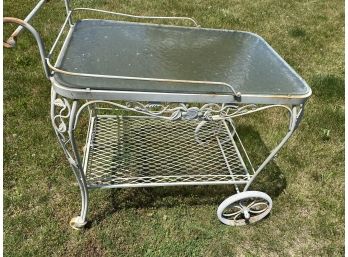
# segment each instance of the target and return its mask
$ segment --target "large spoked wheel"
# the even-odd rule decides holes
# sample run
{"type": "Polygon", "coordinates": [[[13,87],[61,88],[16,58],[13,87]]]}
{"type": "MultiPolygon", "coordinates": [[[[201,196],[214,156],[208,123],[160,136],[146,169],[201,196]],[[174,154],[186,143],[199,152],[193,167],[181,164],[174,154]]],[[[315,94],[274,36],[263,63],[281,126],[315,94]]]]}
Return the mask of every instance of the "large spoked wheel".
{"type": "Polygon", "coordinates": [[[247,191],[245,192],[239,193],[231,196],[223,201],[218,208],[217,213],[219,220],[223,223],[227,225],[236,226],[245,225],[249,224],[254,223],[264,218],[271,211],[272,205],[272,201],[270,197],[266,194],[262,192],[256,191],[247,191]]]}

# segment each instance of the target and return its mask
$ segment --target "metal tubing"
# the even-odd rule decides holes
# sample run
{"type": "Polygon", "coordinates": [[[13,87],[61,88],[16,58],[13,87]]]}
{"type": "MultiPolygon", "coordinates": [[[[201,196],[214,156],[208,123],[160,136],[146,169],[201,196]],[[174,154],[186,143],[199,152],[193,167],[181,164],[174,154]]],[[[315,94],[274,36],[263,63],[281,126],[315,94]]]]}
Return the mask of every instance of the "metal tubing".
{"type": "Polygon", "coordinates": [[[234,96],[232,94],[222,93],[218,94],[200,93],[192,93],[176,92],[172,93],[164,92],[129,91],[93,89],[88,88],[84,89],[80,89],[62,86],[56,81],[54,77],[50,77],[52,84],[58,94],[65,97],[73,99],[83,99],[90,100],[97,99],[127,101],[140,101],[173,102],[198,103],[205,103],[209,102],[220,103],[256,104],[264,104],[271,105],[275,104],[290,105],[300,105],[304,103],[310,95],[300,95],[298,96],[294,95],[290,97],[285,95],[250,95],[242,94],[241,98],[236,101],[234,96]]]}
{"type": "MultiPolygon", "coordinates": [[[[49,59],[51,56],[54,50],[58,43],[60,38],[63,33],[65,27],[68,22],[70,17],[71,17],[71,13],[70,11],[67,15],[67,16],[59,32],[57,37],[52,46],[48,54],[47,58],[49,59]]],[[[69,33],[67,37],[68,39],[71,35],[72,31],[70,28],[69,33]]],[[[67,44],[67,40],[66,39],[62,48],[63,49],[65,44],[67,44]]]]}
{"type": "Polygon", "coordinates": [[[163,119],[170,120],[170,117],[159,116],[159,117],[154,114],[148,113],[144,111],[138,110],[133,109],[123,105],[113,102],[104,101],[100,100],[95,100],[93,101],[88,101],[80,107],[76,115],[76,117],[77,117],[75,121],[74,128],[76,128],[77,122],[83,110],[87,107],[94,104],[101,103],[109,104],[117,107],[123,109],[130,111],[135,111],[142,114],[148,115],[154,117],[162,118],[163,119]]]}
{"type": "MultiPolygon", "coordinates": [[[[225,128],[228,132],[228,136],[229,136],[232,143],[236,150],[237,155],[240,160],[243,167],[246,172],[246,176],[247,176],[249,180],[250,178],[250,176],[248,170],[240,153],[238,150],[238,146],[237,148],[235,141],[233,140],[233,136],[230,132],[229,128],[225,120],[222,121],[225,127],[225,128]]],[[[234,131],[236,131],[235,127],[233,127],[234,131]]]]}
{"type": "Polygon", "coordinates": [[[120,188],[128,188],[149,187],[157,187],[182,186],[186,186],[207,185],[242,185],[247,183],[247,181],[206,181],[202,182],[184,182],[186,183],[181,182],[177,182],[157,183],[148,183],[140,184],[142,183],[134,184],[125,184],[105,185],[92,185],[88,186],[88,189],[92,189],[99,188],[103,189],[120,188]]]}
{"type": "Polygon", "coordinates": [[[297,108],[295,105],[292,109],[291,116],[290,114],[290,119],[289,123],[290,127],[288,132],[279,144],[272,150],[270,154],[266,159],[258,168],[255,173],[252,177],[248,182],[243,190],[243,191],[247,191],[253,181],[256,177],[263,169],[273,158],[287,141],[290,137],[296,128],[297,121],[296,123],[297,117],[297,108]]]}
{"type": "Polygon", "coordinates": [[[60,69],[51,64],[49,58],[47,61],[48,66],[54,71],[65,75],[74,76],[86,77],[101,78],[119,79],[124,80],[131,80],[146,81],[159,82],[180,83],[196,84],[217,85],[221,85],[226,87],[230,89],[236,98],[240,98],[241,97],[241,93],[236,91],[230,84],[224,82],[210,81],[188,80],[170,79],[154,78],[136,77],[126,76],[110,75],[98,74],[82,73],[72,72],[60,69]]]}
{"type": "Polygon", "coordinates": [[[300,106],[300,110],[298,114],[297,115],[296,123],[295,126],[294,130],[296,130],[298,127],[303,117],[304,113],[305,104],[301,104],[300,106]]]}
{"type": "Polygon", "coordinates": [[[71,14],[71,11],[70,0],[64,0],[64,2],[66,10],[67,16],[69,21],[69,25],[72,26],[73,26],[72,18],[70,14],[71,14]]]}
{"type": "Polygon", "coordinates": [[[52,86],[51,95],[51,119],[54,130],[57,136],[59,142],[66,156],[73,171],[80,188],[81,198],[82,198],[81,211],[80,217],[83,224],[86,220],[88,208],[88,191],[85,176],[83,172],[83,168],[81,164],[81,160],[79,155],[74,136],[74,128],[73,124],[74,124],[76,118],[77,102],[76,100],[73,102],[72,107],[68,107],[68,114],[63,117],[68,118],[69,116],[69,120],[68,133],[69,139],[63,142],[64,138],[59,134],[67,131],[66,130],[62,131],[58,131],[57,125],[55,123],[55,100],[57,99],[57,95],[52,86]],[[72,149],[72,155],[68,150],[66,144],[70,142],[72,149]]]}
{"type": "MultiPolygon", "coordinates": [[[[3,19],[3,23],[11,23],[18,24],[30,31],[31,33],[34,37],[38,45],[40,55],[45,74],[48,79],[49,79],[50,75],[50,71],[47,64],[46,59],[46,51],[41,37],[37,31],[28,23],[24,21],[17,18],[9,17],[4,17],[3,19]]],[[[15,46],[7,42],[3,42],[3,45],[7,48],[12,48],[15,46]]]]}
{"type": "Polygon", "coordinates": [[[250,114],[256,112],[262,111],[267,109],[280,107],[285,109],[288,110],[288,111],[291,116],[292,109],[287,106],[279,104],[275,104],[273,105],[269,105],[256,108],[256,105],[254,105],[255,107],[255,109],[248,110],[244,112],[241,110],[247,109],[244,107],[248,107],[249,106],[245,106],[241,108],[240,109],[240,110],[232,115],[230,116],[233,118],[240,116],[247,115],[245,114],[250,114]]]}
{"type": "Polygon", "coordinates": [[[144,16],[134,15],[122,13],[115,12],[102,10],[91,8],[75,8],[71,11],[77,11],[81,10],[99,12],[104,13],[121,16],[133,18],[142,19],[162,19],[181,20],[188,20],[192,22],[196,27],[199,27],[198,23],[193,18],[187,17],[172,17],[154,16],[144,16]]]}
{"type": "Polygon", "coordinates": [[[84,174],[80,156],[79,154],[74,135],[74,125],[76,116],[77,106],[77,102],[75,99],[72,106],[71,113],[69,121],[69,126],[68,131],[69,137],[74,155],[75,155],[75,161],[76,165],[72,165],[74,171],[80,188],[82,201],[81,212],[80,216],[82,220],[82,222],[85,222],[88,209],[88,193],[86,179],[84,174]]]}
{"type": "MultiPolygon", "coordinates": [[[[43,5],[47,0],[40,0],[37,4],[27,16],[23,21],[28,23],[36,14],[41,8],[43,5]]],[[[15,45],[16,41],[16,37],[22,32],[23,28],[23,26],[18,26],[17,28],[12,34],[6,41],[7,43],[11,45],[15,45]]]]}
{"type": "Polygon", "coordinates": [[[56,99],[57,94],[52,86],[51,91],[51,105],[50,114],[51,118],[52,126],[54,129],[56,135],[57,135],[58,140],[65,153],[65,149],[64,144],[61,140],[59,135],[57,131],[56,125],[54,120],[55,120],[54,110],[55,110],[54,100],[56,99]]]}
{"type": "Polygon", "coordinates": [[[87,133],[86,140],[84,148],[83,165],[83,172],[86,176],[87,171],[88,159],[90,148],[90,143],[92,139],[92,133],[95,120],[95,117],[91,115],[91,111],[90,113],[89,120],[88,130],[87,133]]]}
{"type": "MultiPolygon", "coordinates": [[[[245,148],[238,134],[239,133],[234,133],[234,134],[237,138],[243,151],[250,166],[253,173],[254,175],[255,171],[254,168],[249,157],[245,148]]],[[[236,130],[236,129],[233,123],[231,118],[228,118],[227,120],[230,124],[234,130],[235,132],[236,130]]],[[[250,175],[248,171],[248,177],[250,180],[250,175]]]]}
{"type": "MultiPolygon", "coordinates": [[[[217,141],[219,146],[224,159],[227,167],[233,180],[235,181],[235,179],[232,171],[227,158],[220,141],[218,136],[216,136],[217,141]]],[[[237,185],[238,184],[234,184],[235,188],[237,193],[240,193],[240,191],[237,185]]],[[[227,127],[227,130],[230,135],[230,132],[227,127]]],[[[233,138],[232,141],[233,143],[233,138]]]]}

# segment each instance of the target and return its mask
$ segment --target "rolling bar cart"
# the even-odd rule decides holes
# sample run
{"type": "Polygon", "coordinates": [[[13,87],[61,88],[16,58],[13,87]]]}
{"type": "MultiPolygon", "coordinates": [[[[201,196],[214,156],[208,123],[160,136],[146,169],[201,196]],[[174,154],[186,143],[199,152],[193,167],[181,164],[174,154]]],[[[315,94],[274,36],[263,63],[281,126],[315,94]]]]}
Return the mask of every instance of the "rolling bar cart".
{"type": "Polygon", "coordinates": [[[46,1],[41,0],[24,20],[8,17],[4,17],[4,23],[14,23],[20,25],[8,40],[3,43],[6,48],[14,47],[18,36],[24,28],[30,31],[38,44],[45,75],[51,82],[51,117],[54,130],[78,182],[82,199],[81,213],[70,221],[70,225],[77,230],[83,228],[87,221],[88,191],[95,188],[111,188],[232,184],[237,192],[223,201],[217,209],[217,216],[222,223],[229,225],[241,225],[253,223],[265,217],[272,209],[272,200],[266,193],[248,190],[255,178],[274,157],[297,128],[304,112],[304,104],[311,94],[311,90],[304,80],[259,36],[253,33],[229,30],[201,28],[194,19],[183,17],[158,17],[138,16],[89,8],[71,8],[70,1],[65,0],[66,18],[51,49],[47,53],[40,34],[28,23],[46,1]],[[286,135],[258,167],[254,166],[236,129],[236,118],[274,108],[284,109],[288,112],[289,126],[286,135]],[[180,20],[193,26],[176,26],[134,22],[127,22],[108,19],[73,19],[78,12],[94,13],[148,20],[180,20]],[[84,146],[78,145],[76,138],[76,129],[83,113],[88,113],[88,127],[84,146]]]}

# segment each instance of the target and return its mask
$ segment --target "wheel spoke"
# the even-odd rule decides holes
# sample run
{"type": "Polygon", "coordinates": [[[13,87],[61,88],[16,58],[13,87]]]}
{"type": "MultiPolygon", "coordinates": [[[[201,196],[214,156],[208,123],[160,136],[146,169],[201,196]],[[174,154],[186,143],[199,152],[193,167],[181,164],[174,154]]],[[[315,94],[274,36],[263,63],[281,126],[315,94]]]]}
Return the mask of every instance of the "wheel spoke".
{"type": "Polygon", "coordinates": [[[249,208],[249,212],[254,214],[258,214],[263,212],[267,210],[268,208],[268,204],[264,202],[259,202],[253,205],[249,208]],[[259,206],[263,207],[261,206],[266,206],[260,209],[256,208],[255,210],[255,207],[261,207],[259,206]]]}
{"type": "Polygon", "coordinates": [[[240,213],[236,215],[233,219],[236,223],[237,220],[237,216],[238,218],[242,213],[240,211],[240,213]]]}
{"type": "Polygon", "coordinates": [[[228,218],[232,217],[236,215],[238,216],[241,212],[242,211],[238,211],[233,213],[228,214],[224,213],[223,216],[226,216],[224,217],[228,218]]]}
{"type": "Polygon", "coordinates": [[[231,217],[241,212],[242,208],[237,205],[234,206],[230,209],[236,208],[234,209],[238,209],[238,210],[232,213],[228,213],[224,212],[223,215],[226,217],[231,217]]]}
{"type": "Polygon", "coordinates": [[[242,204],[242,201],[240,201],[239,204],[242,210],[243,209],[246,207],[242,204]]]}
{"type": "Polygon", "coordinates": [[[249,208],[254,204],[256,200],[254,200],[246,207],[249,208]]]}

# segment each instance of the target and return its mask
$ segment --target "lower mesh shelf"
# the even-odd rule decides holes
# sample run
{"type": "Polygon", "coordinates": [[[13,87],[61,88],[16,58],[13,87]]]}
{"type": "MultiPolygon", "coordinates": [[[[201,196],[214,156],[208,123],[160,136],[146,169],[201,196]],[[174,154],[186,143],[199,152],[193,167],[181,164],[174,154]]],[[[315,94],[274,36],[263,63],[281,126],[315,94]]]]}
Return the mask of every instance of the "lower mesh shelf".
{"type": "Polygon", "coordinates": [[[86,155],[86,171],[87,183],[89,187],[124,187],[174,185],[222,184],[247,183],[249,176],[240,156],[235,144],[229,136],[222,122],[207,122],[195,135],[195,130],[199,122],[182,120],[178,121],[169,121],[147,117],[98,116],[94,119],[90,134],[89,146],[86,155]]]}

